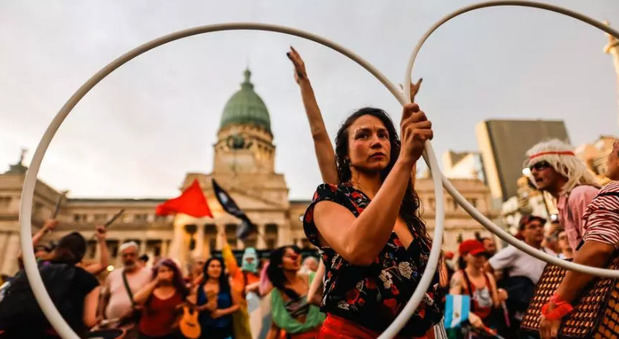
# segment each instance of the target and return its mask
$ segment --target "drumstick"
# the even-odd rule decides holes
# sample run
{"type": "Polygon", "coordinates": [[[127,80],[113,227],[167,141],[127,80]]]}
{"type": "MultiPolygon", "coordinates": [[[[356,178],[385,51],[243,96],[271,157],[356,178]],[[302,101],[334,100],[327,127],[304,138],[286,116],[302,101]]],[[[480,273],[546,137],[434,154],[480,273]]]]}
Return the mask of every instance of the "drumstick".
{"type": "Polygon", "coordinates": [[[122,209],[120,210],[106,222],[103,226],[107,228],[109,226],[119,217],[124,213],[125,209],[122,209]]]}
{"type": "MultiPolygon", "coordinates": [[[[114,215],[104,224],[103,225],[106,230],[118,217],[119,217],[124,213],[125,209],[121,209],[114,215]]],[[[97,234],[93,234],[91,238],[92,239],[94,239],[96,235],[97,234]]]]}
{"type": "Polygon", "coordinates": [[[67,190],[63,191],[62,191],[58,198],[56,202],[55,208],[53,213],[51,219],[56,219],[57,215],[58,215],[62,202],[62,201],[66,196],[68,192],[67,190]]]}

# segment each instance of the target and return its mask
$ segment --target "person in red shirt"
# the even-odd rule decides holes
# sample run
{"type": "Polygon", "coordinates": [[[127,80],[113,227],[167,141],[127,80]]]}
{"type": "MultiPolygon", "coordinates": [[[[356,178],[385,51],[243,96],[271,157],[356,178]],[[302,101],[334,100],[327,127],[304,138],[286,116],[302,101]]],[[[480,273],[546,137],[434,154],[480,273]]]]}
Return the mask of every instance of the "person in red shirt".
{"type": "Polygon", "coordinates": [[[179,338],[177,330],[177,321],[180,313],[179,307],[185,300],[188,294],[188,291],[184,283],[182,275],[177,265],[170,259],[164,259],[153,269],[153,280],[142,288],[134,297],[135,303],[143,306],[140,319],[138,326],[140,338],[146,339],[161,338],[179,338]]]}
{"type": "Polygon", "coordinates": [[[499,307],[499,301],[496,283],[492,275],[484,270],[484,266],[486,262],[487,251],[483,244],[479,241],[474,239],[470,239],[462,242],[459,246],[459,264],[461,269],[454,273],[451,280],[449,294],[462,294],[471,296],[471,313],[469,317],[472,325],[476,327],[489,326],[489,320],[493,307],[499,307]]]}

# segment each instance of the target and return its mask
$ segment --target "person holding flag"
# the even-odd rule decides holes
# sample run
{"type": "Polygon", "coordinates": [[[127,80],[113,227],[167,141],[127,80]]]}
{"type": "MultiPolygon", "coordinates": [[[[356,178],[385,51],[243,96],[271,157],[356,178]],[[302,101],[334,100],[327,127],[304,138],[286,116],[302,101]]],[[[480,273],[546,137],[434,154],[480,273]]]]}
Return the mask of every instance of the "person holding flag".
{"type": "MultiPolygon", "coordinates": [[[[258,257],[255,249],[251,247],[245,249],[242,259],[241,267],[239,267],[228,243],[224,232],[219,233],[220,240],[223,245],[222,250],[222,256],[224,260],[230,276],[233,293],[240,296],[240,306],[239,311],[233,314],[233,325],[235,338],[251,338],[250,318],[248,308],[247,297],[250,292],[259,292],[260,286],[260,277],[258,273],[258,257]]],[[[237,228],[236,234],[239,239],[243,240],[253,233],[257,233],[257,229],[248,217],[239,207],[230,195],[213,179],[212,182],[215,195],[224,210],[228,213],[240,219],[242,224],[237,228]]]]}
{"type": "MultiPolygon", "coordinates": [[[[496,283],[493,276],[489,273],[484,271],[484,265],[488,254],[484,245],[480,241],[473,239],[462,241],[459,246],[459,262],[460,270],[456,271],[452,277],[449,292],[452,295],[468,295],[470,298],[470,312],[468,319],[473,328],[477,329],[481,329],[485,332],[489,331],[488,327],[491,326],[491,316],[494,308],[498,308],[500,304],[496,283]]],[[[450,314],[446,311],[447,319],[450,314]]],[[[468,309],[465,313],[469,313],[468,309]]]]}
{"type": "Polygon", "coordinates": [[[239,301],[239,311],[232,313],[233,323],[234,338],[239,339],[251,339],[252,335],[249,321],[248,306],[246,298],[248,291],[248,287],[257,289],[260,281],[260,277],[257,273],[257,257],[255,249],[251,247],[245,249],[242,261],[242,266],[239,267],[235,257],[227,241],[225,232],[219,232],[219,237],[223,245],[222,250],[222,256],[230,278],[231,292],[234,293],[239,301]]]}

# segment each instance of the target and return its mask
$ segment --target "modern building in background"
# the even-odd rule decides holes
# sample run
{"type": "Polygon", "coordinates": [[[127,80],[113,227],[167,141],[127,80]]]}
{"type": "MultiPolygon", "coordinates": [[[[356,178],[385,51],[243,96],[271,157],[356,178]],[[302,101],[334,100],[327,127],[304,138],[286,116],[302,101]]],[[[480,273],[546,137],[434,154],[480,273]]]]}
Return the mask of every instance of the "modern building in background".
{"type": "Polygon", "coordinates": [[[476,135],[483,162],[484,172],[487,184],[490,189],[495,206],[500,206],[504,201],[517,194],[517,181],[522,175],[522,167],[526,151],[538,142],[554,138],[570,143],[564,121],[531,120],[487,120],[476,124],[476,135]]]}
{"type": "Polygon", "coordinates": [[[461,178],[472,179],[478,179],[482,181],[485,181],[481,157],[479,152],[455,152],[450,150],[442,154],[443,175],[451,179],[461,178]]]}

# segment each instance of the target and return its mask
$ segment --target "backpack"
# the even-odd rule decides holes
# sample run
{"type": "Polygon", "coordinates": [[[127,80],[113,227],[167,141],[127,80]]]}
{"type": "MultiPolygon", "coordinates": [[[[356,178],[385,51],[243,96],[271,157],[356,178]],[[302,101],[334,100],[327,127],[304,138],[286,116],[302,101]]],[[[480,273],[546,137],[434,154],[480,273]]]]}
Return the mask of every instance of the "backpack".
{"type": "MultiPolygon", "coordinates": [[[[24,270],[21,270],[10,283],[0,304],[0,330],[6,330],[8,334],[13,329],[18,330],[21,328],[38,328],[44,331],[49,325],[34,296],[29,284],[24,270]]],[[[76,266],[64,263],[40,262],[38,266],[44,284],[52,300],[60,312],[66,319],[68,315],[74,314],[78,310],[76,305],[72,305],[70,297],[72,283],[76,273],[76,266]]],[[[74,328],[75,324],[68,323],[74,328]]]]}

